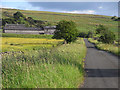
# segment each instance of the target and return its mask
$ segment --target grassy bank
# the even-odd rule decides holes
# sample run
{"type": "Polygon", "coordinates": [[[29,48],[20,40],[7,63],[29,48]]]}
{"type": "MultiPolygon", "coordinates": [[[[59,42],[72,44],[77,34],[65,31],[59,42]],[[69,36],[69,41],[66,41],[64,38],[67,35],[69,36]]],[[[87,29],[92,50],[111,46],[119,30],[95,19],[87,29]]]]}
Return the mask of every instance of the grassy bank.
{"type": "Polygon", "coordinates": [[[100,42],[98,42],[98,41],[91,38],[87,39],[92,43],[94,43],[98,49],[104,50],[112,53],[116,55],[120,56],[120,50],[118,49],[120,46],[118,44],[118,46],[111,44],[107,44],[100,42]]]}
{"type": "Polygon", "coordinates": [[[9,54],[5,54],[3,55],[2,66],[2,74],[3,78],[2,82],[3,84],[3,88],[76,88],[83,82],[84,78],[84,71],[83,69],[84,65],[83,61],[85,57],[86,51],[85,43],[84,43],[83,39],[79,39],[74,43],[70,44],[62,45],[58,47],[54,47],[53,49],[44,49],[32,51],[31,52],[12,54],[14,53],[9,54]]]}
{"type": "Polygon", "coordinates": [[[6,33],[2,33],[2,37],[9,37],[22,38],[42,38],[43,40],[43,38],[47,39],[51,39],[53,35],[40,35],[28,34],[14,34],[6,33]]]}

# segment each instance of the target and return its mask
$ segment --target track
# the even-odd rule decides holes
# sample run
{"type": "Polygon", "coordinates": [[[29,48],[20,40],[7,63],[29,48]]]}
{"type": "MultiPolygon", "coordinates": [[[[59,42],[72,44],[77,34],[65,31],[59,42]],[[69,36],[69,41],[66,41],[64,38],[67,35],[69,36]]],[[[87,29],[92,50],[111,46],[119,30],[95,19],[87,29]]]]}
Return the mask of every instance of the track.
{"type": "Polygon", "coordinates": [[[118,88],[118,57],[104,51],[96,49],[94,45],[94,44],[89,43],[87,39],[84,39],[84,40],[86,44],[87,50],[87,54],[85,64],[85,69],[86,73],[85,80],[83,87],[84,88],[118,88]]]}

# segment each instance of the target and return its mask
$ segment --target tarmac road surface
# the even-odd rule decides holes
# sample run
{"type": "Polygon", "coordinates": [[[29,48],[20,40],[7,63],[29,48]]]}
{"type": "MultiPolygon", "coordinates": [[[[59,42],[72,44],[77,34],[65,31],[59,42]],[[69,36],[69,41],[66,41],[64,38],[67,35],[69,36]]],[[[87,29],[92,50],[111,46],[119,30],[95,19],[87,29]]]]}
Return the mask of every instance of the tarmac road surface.
{"type": "Polygon", "coordinates": [[[89,40],[85,39],[84,40],[86,44],[87,50],[87,54],[85,64],[85,72],[86,70],[85,81],[83,87],[84,88],[118,88],[118,57],[113,55],[110,53],[100,50],[96,49],[94,45],[95,44],[93,44],[87,41],[89,40]]]}

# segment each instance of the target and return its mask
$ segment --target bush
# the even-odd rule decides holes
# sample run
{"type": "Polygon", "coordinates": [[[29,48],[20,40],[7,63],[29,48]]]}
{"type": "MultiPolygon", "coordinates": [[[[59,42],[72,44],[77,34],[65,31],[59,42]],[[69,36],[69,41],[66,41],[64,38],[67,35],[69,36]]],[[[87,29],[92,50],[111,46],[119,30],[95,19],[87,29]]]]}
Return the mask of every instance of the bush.
{"type": "Polygon", "coordinates": [[[19,12],[14,13],[14,15],[13,15],[16,20],[20,18],[21,17],[25,18],[25,17],[22,13],[18,11],[19,12]]]}
{"type": "Polygon", "coordinates": [[[120,17],[116,18],[118,19],[114,19],[114,21],[120,21],[120,17]]]}
{"type": "Polygon", "coordinates": [[[107,30],[107,31],[104,32],[100,37],[99,41],[100,41],[104,43],[113,43],[115,39],[115,34],[112,32],[107,30]]]}
{"type": "Polygon", "coordinates": [[[106,32],[104,31],[108,30],[108,28],[102,25],[99,25],[97,29],[96,30],[96,34],[100,34],[106,32]]]}
{"type": "Polygon", "coordinates": [[[56,28],[55,34],[54,34],[53,38],[60,39],[66,39],[64,40],[68,43],[76,40],[76,38],[78,35],[78,30],[76,28],[76,24],[72,21],[67,21],[63,20],[59,22],[56,28]]]}
{"type": "Polygon", "coordinates": [[[2,26],[5,26],[6,22],[8,24],[15,24],[17,22],[13,19],[15,18],[5,18],[7,19],[2,19],[2,26]]]}
{"type": "Polygon", "coordinates": [[[87,35],[87,38],[92,38],[93,36],[93,34],[90,30],[87,35]]]}
{"type": "Polygon", "coordinates": [[[83,32],[80,32],[78,36],[79,37],[86,38],[87,37],[87,33],[83,32]]]}
{"type": "Polygon", "coordinates": [[[116,16],[114,16],[110,19],[116,19],[116,16]]]}
{"type": "Polygon", "coordinates": [[[25,24],[26,27],[43,27],[45,25],[44,21],[39,20],[35,20],[31,17],[26,18],[26,16],[24,16],[21,12],[17,12],[13,14],[14,15],[10,17],[5,19],[2,19],[2,26],[5,26],[6,23],[11,24],[18,24],[16,23],[21,24],[25,24]]]}

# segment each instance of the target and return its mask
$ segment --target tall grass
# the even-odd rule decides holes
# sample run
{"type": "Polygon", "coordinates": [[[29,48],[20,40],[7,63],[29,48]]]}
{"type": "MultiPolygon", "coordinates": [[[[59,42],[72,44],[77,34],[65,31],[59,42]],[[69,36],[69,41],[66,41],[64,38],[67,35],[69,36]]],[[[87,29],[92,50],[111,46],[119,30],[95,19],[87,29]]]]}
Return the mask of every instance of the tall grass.
{"type": "Polygon", "coordinates": [[[84,68],[84,63],[83,63],[86,52],[86,48],[83,39],[78,39],[75,43],[63,45],[52,49],[44,49],[36,51],[22,53],[12,54],[14,53],[9,54],[5,54],[3,55],[2,64],[2,71],[3,81],[2,79],[3,88],[77,88],[83,82],[84,78],[84,73],[83,66],[84,68]]]}
{"type": "Polygon", "coordinates": [[[98,41],[91,38],[87,39],[92,43],[94,43],[98,49],[104,50],[112,53],[116,55],[120,56],[120,49],[119,51],[120,45],[111,44],[107,44],[100,42],[98,42],[98,41]]]}

